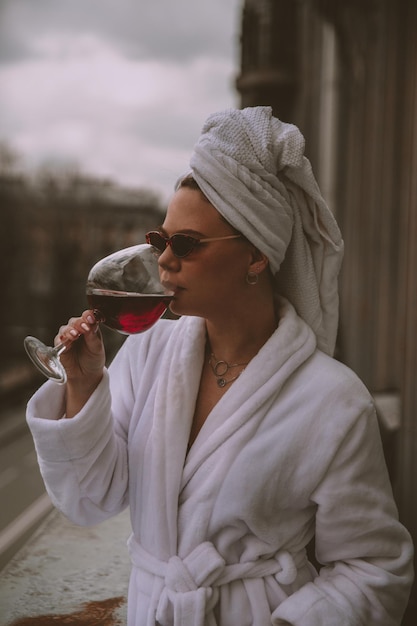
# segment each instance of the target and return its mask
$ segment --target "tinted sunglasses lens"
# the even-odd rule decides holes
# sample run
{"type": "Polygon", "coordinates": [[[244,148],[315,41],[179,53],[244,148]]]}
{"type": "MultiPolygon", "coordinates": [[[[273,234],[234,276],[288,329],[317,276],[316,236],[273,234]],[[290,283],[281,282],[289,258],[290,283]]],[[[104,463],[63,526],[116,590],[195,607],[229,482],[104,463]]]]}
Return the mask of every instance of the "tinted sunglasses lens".
{"type": "Polygon", "coordinates": [[[147,243],[153,246],[157,251],[161,253],[165,250],[167,243],[166,239],[159,233],[156,231],[152,231],[146,234],[146,239],[147,243]]]}
{"type": "Polygon", "coordinates": [[[198,244],[198,240],[190,236],[185,235],[181,234],[176,234],[171,237],[171,245],[174,255],[180,258],[187,256],[194,248],[198,244]]]}

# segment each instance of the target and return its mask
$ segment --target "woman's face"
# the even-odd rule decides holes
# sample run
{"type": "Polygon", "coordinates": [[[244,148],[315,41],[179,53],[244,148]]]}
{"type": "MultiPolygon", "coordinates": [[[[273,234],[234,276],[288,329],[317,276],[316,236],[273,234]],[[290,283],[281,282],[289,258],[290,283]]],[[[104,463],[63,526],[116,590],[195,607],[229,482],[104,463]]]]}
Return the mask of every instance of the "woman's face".
{"type": "MultiPolygon", "coordinates": [[[[176,293],[170,308],[176,315],[195,315],[209,319],[238,312],[244,304],[248,286],[245,280],[252,258],[254,247],[242,237],[234,239],[204,243],[198,246],[185,258],[176,258],[169,245],[159,257],[160,274],[162,282],[176,293]]],[[[174,195],[169,205],[165,219],[160,230],[163,235],[170,236],[176,233],[185,233],[200,239],[204,238],[219,237],[236,234],[233,228],[223,220],[218,212],[199,191],[187,188],[180,188],[174,195]]]]}

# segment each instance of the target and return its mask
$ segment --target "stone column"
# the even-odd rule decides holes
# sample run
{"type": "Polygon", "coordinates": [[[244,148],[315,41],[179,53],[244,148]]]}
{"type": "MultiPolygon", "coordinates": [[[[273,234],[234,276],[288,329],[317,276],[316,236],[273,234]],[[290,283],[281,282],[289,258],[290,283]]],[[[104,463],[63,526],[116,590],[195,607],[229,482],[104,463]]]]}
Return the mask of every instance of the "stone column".
{"type": "Polygon", "coordinates": [[[244,4],[241,35],[241,72],[236,81],[236,88],[240,94],[242,107],[262,105],[268,105],[272,107],[274,115],[287,122],[292,120],[297,88],[297,3],[284,0],[246,0],[244,4]]]}
{"type": "MultiPolygon", "coordinates": [[[[400,95],[403,103],[401,114],[402,130],[399,140],[401,147],[401,175],[399,179],[399,205],[403,210],[403,227],[400,242],[402,251],[403,267],[399,297],[404,306],[404,338],[402,346],[403,363],[402,394],[402,422],[398,437],[395,495],[399,506],[400,517],[411,533],[417,549],[417,177],[417,59],[417,3],[413,0],[402,0],[402,10],[401,65],[403,89],[400,95]]],[[[417,612],[417,581],[415,581],[411,595],[409,607],[403,622],[403,626],[414,626],[417,612]]],[[[415,568],[417,573],[417,558],[415,558],[415,568]]]]}

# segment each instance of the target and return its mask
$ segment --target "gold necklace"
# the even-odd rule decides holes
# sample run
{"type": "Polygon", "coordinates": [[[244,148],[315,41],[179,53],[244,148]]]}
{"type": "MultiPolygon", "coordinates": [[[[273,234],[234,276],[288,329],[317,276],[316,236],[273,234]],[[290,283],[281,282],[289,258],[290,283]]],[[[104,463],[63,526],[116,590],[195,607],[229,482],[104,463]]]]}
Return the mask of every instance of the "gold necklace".
{"type": "Polygon", "coordinates": [[[213,373],[217,379],[217,384],[221,389],[238,378],[244,370],[248,363],[240,363],[230,364],[226,361],[222,359],[218,359],[212,351],[209,358],[209,364],[213,373]],[[225,377],[228,371],[236,367],[242,367],[243,369],[236,375],[231,378],[227,379],[225,377]]]}

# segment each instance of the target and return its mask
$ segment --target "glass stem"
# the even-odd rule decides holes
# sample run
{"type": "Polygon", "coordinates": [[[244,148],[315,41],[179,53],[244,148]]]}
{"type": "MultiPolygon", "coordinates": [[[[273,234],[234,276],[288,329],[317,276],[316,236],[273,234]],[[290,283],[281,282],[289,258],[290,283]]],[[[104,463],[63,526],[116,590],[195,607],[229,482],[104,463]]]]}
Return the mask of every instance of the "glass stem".
{"type": "Polygon", "coordinates": [[[54,349],[56,356],[58,356],[64,352],[67,346],[67,343],[65,342],[61,342],[61,343],[55,346],[54,349]]]}

